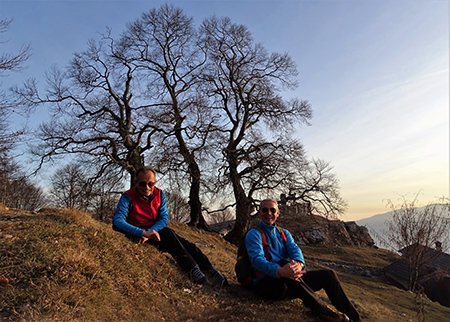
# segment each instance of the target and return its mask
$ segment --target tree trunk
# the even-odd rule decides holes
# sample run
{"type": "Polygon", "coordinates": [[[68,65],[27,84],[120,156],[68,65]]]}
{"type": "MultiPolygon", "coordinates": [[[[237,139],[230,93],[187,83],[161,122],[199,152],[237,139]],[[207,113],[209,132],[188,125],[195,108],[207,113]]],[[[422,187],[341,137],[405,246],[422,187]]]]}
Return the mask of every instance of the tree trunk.
{"type": "Polygon", "coordinates": [[[248,230],[251,218],[251,213],[253,209],[252,202],[253,200],[245,194],[245,192],[241,184],[240,177],[237,168],[237,156],[230,154],[228,157],[230,169],[230,179],[232,183],[236,202],[236,218],[235,225],[231,231],[224,238],[231,243],[237,245],[248,230]]]}
{"type": "Polygon", "coordinates": [[[194,161],[189,164],[188,170],[191,177],[191,183],[190,188],[189,199],[188,203],[190,207],[190,222],[187,224],[190,226],[200,228],[209,231],[213,231],[206,222],[202,213],[202,204],[199,197],[200,191],[200,171],[197,163],[194,161]]]}
{"type": "Polygon", "coordinates": [[[195,158],[194,154],[189,151],[181,131],[183,119],[180,114],[175,96],[173,97],[173,109],[175,112],[176,117],[175,134],[179,147],[180,152],[184,160],[188,166],[188,170],[191,180],[189,199],[188,203],[190,207],[190,219],[189,226],[203,229],[209,231],[213,231],[206,222],[202,213],[202,204],[200,200],[200,184],[201,172],[195,158]]]}
{"type": "Polygon", "coordinates": [[[240,241],[245,234],[249,228],[251,218],[250,214],[251,214],[253,208],[251,199],[246,197],[245,194],[238,199],[237,198],[236,209],[236,219],[235,224],[233,228],[225,237],[226,240],[233,244],[238,245],[240,241]]]}
{"type": "Polygon", "coordinates": [[[128,172],[130,175],[130,187],[131,189],[134,185],[136,177],[136,172],[141,168],[145,166],[144,161],[141,155],[141,151],[138,149],[134,149],[129,151],[127,159],[128,163],[127,168],[128,172]]]}

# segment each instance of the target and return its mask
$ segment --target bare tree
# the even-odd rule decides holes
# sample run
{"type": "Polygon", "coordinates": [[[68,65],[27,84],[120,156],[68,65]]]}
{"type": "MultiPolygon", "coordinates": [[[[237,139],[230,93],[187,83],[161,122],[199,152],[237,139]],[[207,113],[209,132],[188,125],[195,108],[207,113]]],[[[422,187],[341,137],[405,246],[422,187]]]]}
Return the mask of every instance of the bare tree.
{"type": "Polygon", "coordinates": [[[144,164],[144,157],[152,148],[152,137],[157,131],[158,115],[158,103],[148,104],[148,90],[143,88],[135,66],[121,52],[122,48],[116,45],[114,40],[108,33],[99,41],[90,40],[86,51],[76,53],[65,71],[53,66],[47,74],[47,87],[45,95],[41,97],[37,89],[36,80],[32,79],[27,81],[22,88],[12,88],[29,108],[36,108],[43,104],[50,106],[51,118],[40,126],[38,134],[41,143],[33,148],[32,153],[40,157],[41,165],[61,155],[84,155],[100,166],[99,174],[118,166],[129,173],[132,183],[136,170],[144,164]]]}
{"type": "Polygon", "coordinates": [[[246,191],[241,180],[250,173],[256,174],[258,169],[264,169],[267,158],[248,158],[249,155],[259,155],[261,150],[274,151],[272,141],[264,138],[266,132],[289,134],[292,130],[292,125],[297,122],[306,122],[311,116],[311,108],[307,102],[294,99],[287,103],[279,94],[282,88],[292,88],[296,86],[295,77],[297,73],[296,67],[290,56],[274,53],[269,55],[261,44],[255,44],[250,33],[245,26],[232,23],[229,18],[218,18],[214,17],[204,21],[201,28],[203,41],[208,51],[208,67],[203,76],[208,92],[212,99],[214,108],[221,111],[222,118],[221,127],[222,138],[217,142],[224,158],[223,174],[228,178],[232,186],[236,204],[236,223],[233,229],[225,238],[236,244],[247,230],[254,207],[254,201],[250,191],[246,191]],[[243,166],[243,161],[247,161],[247,166],[243,166]]]}
{"type": "Polygon", "coordinates": [[[18,164],[11,159],[5,158],[0,158],[0,202],[9,207],[31,211],[35,211],[47,205],[47,197],[42,188],[30,181],[30,180],[23,172],[18,164]]]}
{"type": "MultiPolygon", "coordinates": [[[[181,193],[189,196],[190,225],[209,229],[202,213],[201,192],[216,192],[231,191],[236,211],[236,226],[227,236],[228,241],[237,242],[247,229],[258,199],[263,197],[264,191],[290,188],[301,189],[301,184],[289,185],[288,178],[294,177],[296,171],[309,171],[302,144],[291,137],[294,127],[301,123],[307,123],[312,113],[308,102],[296,99],[286,100],[281,96],[282,90],[296,88],[297,67],[288,54],[269,54],[261,44],[255,44],[247,27],[231,23],[229,18],[211,18],[204,21],[198,34],[194,28],[192,18],[186,16],[182,10],[169,5],[164,5],[145,13],[129,25],[124,33],[114,40],[109,30],[99,41],[89,40],[87,50],[76,54],[65,70],[53,66],[47,74],[47,88],[44,96],[38,92],[36,79],[27,81],[22,88],[14,87],[14,91],[27,107],[33,109],[43,104],[49,105],[52,117],[39,128],[40,143],[32,151],[41,161],[40,166],[60,156],[71,154],[84,155],[95,167],[97,180],[117,167],[128,172],[132,183],[137,169],[146,163],[155,166],[157,171],[185,185],[181,193]]],[[[315,191],[311,190],[301,198],[313,198],[315,191]]],[[[323,175],[327,170],[319,167],[323,175]]]]}
{"type": "MultiPolygon", "coordinates": [[[[114,212],[121,194],[124,190],[124,182],[123,173],[119,167],[115,167],[99,177],[95,169],[87,168],[91,170],[87,174],[88,185],[90,193],[87,197],[89,201],[88,211],[94,219],[107,223],[111,223],[114,212]]],[[[84,161],[81,165],[85,164],[90,161],[84,161]]]]}
{"type": "MultiPolygon", "coordinates": [[[[0,73],[3,73],[5,71],[19,71],[23,69],[23,64],[30,56],[30,45],[25,45],[20,48],[18,53],[2,53],[0,60],[0,73]]],[[[0,36],[8,31],[13,20],[6,20],[2,19],[0,22],[0,36]]],[[[1,44],[5,42],[0,42],[1,44]]]]}
{"type": "Polygon", "coordinates": [[[13,179],[10,183],[9,188],[8,199],[5,204],[9,207],[31,211],[36,211],[40,209],[48,204],[48,200],[43,188],[31,182],[29,178],[23,175],[21,177],[13,179]]]}
{"type": "Polygon", "coordinates": [[[144,164],[146,156],[149,164],[158,164],[157,170],[177,172],[186,171],[190,177],[189,204],[191,208],[191,225],[208,228],[201,212],[200,189],[200,170],[196,159],[207,142],[209,119],[207,111],[203,111],[202,99],[195,90],[197,72],[205,61],[205,55],[195,43],[197,38],[190,18],[183,14],[182,10],[165,4],[158,10],[151,10],[129,25],[126,31],[116,40],[108,33],[98,42],[90,40],[86,51],[77,53],[65,71],[53,67],[47,74],[48,88],[45,97],[40,97],[35,80],[29,80],[23,88],[14,88],[15,93],[25,101],[30,108],[45,103],[51,104],[53,116],[51,120],[40,127],[39,137],[42,143],[34,148],[33,152],[41,158],[41,165],[59,155],[84,154],[101,167],[99,171],[103,173],[117,165],[129,173],[132,184],[136,170],[144,164]]]}
{"type": "Polygon", "coordinates": [[[76,164],[69,164],[56,170],[51,179],[51,185],[50,196],[51,194],[55,206],[69,208],[78,208],[83,211],[87,211],[88,210],[91,188],[88,182],[86,173],[82,169],[80,165],[76,164]]]}
{"type": "MultiPolygon", "coordinates": [[[[5,157],[8,152],[19,137],[24,134],[24,130],[12,131],[10,130],[9,119],[14,108],[16,108],[21,103],[16,101],[11,97],[10,98],[4,90],[0,89],[0,157],[5,157]]],[[[0,77],[4,77],[6,72],[19,72],[24,68],[24,64],[31,54],[30,45],[23,45],[17,53],[0,53],[0,77]]],[[[12,23],[12,19],[10,20],[0,20],[0,36],[1,36],[8,31],[11,23],[12,23]]],[[[0,40],[0,44],[6,42],[0,40]]]]}
{"type": "Polygon", "coordinates": [[[9,197],[9,189],[11,176],[18,170],[18,166],[16,164],[12,163],[10,159],[8,158],[4,157],[0,158],[0,203],[7,205],[6,204],[9,197]]]}
{"type": "Polygon", "coordinates": [[[208,216],[210,223],[215,224],[224,222],[235,219],[234,218],[234,214],[232,210],[233,209],[228,208],[224,205],[222,204],[220,208],[223,209],[209,214],[208,216]]]}
{"type": "Polygon", "coordinates": [[[138,67],[145,72],[151,87],[158,89],[158,96],[162,103],[160,107],[163,111],[165,117],[161,120],[160,126],[164,126],[173,138],[166,138],[164,152],[160,159],[162,166],[178,173],[181,166],[185,165],[185,169],[189,175],[190,186],[189,191],[190,220],[189,225],[209,229],[201,211],[202,205],[200,198],[201,172],[198,160],[208,141],[214,121],[209,109],[204,106],[204,100],[196,91],[199,80],[198,76],[206,60],[206,54],[196,41],[197,37],[192,18],[186,16],[181,9],[166,4],[147,13],[142,14],[141,18],[129,25],[125,36],[122,40],[124,48],[128,48],[127,55],[132,57],[138,67]],[[173,156],[176,152],[181,155],[181,161],[173,156]]]}
{"type": "Polygon", "coordinates": [[[289,176],[287,188],[288,187],[290,199],[296,201],[301,201],[311,204],[311,213],[323,216],[327,218],[335,218],[343,214],[348,207],[347,202],[340,196],[339,185],[339,181],[336,176],[331,172],[333,168],[330,163],[319,159],[305,160],[304,164],[293,165],[296,171],[289,176]]]}
{"type": "Polygon", "coordinates": [[[101,176],[97,176],[98,171],[86,160],[70,163],[57,169],[51,179],[51,187],[50,194],[54,205],[58,207],[77,208],[90,214],[93,218],[103,222],[110,223],[120,195],[124,188],[121,169],[117,167],[115,171],[109,171],[101,176]],[[89,163],[89,167],[85,166],[89,163]]]}
{"type": "Polygon", "coordinates": [[[174,191],[170,192],[171,191],[165,191],[168,210],[169,215],[171,220],[177,222],[181,222],[183,223],[188,221],[190,217],[190,208],[188,203],[184,197],[178,192],[174,191]]]}
{"type": "Polygon", "coordinates": [[[390,220],[386,221],[387,230],[385,233],[390,244],[390,246],[402,251],[402,258],[405,260],[408,267],[409,279],[408,286],[410,291],[415,291],[417,284],[420,270],[434,259],[429,256],[429,249],[434,246],[436,242],[446,243],[447,235],[450,228],[450,205],[448,200],[441,200],[441,203],[431,203],[423,207],[418,207],[418,194],[416,194],[413,200],[409,201],[402,197],[402,203],[396,207],[389,199],[388,204],[392,210],[392,216],[390,220]]]}

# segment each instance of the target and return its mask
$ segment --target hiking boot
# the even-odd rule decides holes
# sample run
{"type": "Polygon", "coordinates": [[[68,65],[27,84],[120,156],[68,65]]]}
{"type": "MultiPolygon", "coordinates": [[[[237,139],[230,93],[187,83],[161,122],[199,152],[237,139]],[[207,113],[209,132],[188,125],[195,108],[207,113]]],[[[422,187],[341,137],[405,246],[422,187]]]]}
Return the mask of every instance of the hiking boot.
{"type": "Polygon", "coordinates": [[[201,271],[198,267],[194,267],[190,272],[190,277],[191,281],[197,284],[204,284],[207,282],[207,278],[201,271]]]}
{"type": "Polygon", "coordinates": [[[216,269],[212,268],[207,272],[210,274],[213,284],[220,286],[220,287],[227,286],[229,285],[227,280],[225,276],[217,271],[216,269]]]}
{"type": "Polygon", "coordinates": [[[345,314],[340,312],[329,306],[325,306],[319,313],[318,315],[323,321],[334,322],[350,322],[350,319],[345,314]]]}

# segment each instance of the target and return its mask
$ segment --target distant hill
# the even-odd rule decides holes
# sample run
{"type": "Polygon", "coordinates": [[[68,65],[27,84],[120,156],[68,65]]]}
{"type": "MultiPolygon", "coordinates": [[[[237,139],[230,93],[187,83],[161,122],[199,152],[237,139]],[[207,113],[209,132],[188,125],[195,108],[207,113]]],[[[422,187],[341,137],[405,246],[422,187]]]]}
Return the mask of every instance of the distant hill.
{"type": "MultiPolygon", "coordinates": [[[[374,241],[376,246],[392,250],[388,243],[386,239],[385,231],[387,230],[387,226],[384,223],[392,218],[393,212],[391,211],[383,214],[378,214],[368,218],[366,218],[356,221],[357,224],[361,226],[365,226],[368,230],[374,241]]],[[[450,241],[450,231],[446,238],[448,244],[450,241]]],[[[416,208],[420,211],[423,211],[426,206],[416,208]]],[[[436,205],[441,208],[445,211],[445,205],[436,205]]],[[[443,245],[443,247],[448,249],[450,245],[443,245]]],[[[448,215],[450,215],[447,210],[448,215]]]]}
{"type": "Polygon", "coordinates": [[[385,236],[383,232],[386,228],[385,223],[388,220],[392,218],[392,212],[386,212],[388,213],[374,215],[374,216],[355,221],[359,226],[364,226],[368,229],[370,234],[378,247],[386,248],[386,246],[383,242],[385,236]]]}

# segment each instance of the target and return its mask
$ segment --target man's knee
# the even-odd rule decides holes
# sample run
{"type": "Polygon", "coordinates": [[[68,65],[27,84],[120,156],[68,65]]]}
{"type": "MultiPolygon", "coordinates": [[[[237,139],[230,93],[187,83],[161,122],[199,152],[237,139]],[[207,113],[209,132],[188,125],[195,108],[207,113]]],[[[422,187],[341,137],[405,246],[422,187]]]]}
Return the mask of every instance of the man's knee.
{"type": "Polygon", "coordinates": [[[169,239],[173,239],[177,237],[178,237],[174,231],[171,228],[165,227],[158,232],[162,241],[162,239],[166,240],[169,239]]]}
{"type": "Polygon", "coordinates": [[[329,269],[325,269],[324,271],[323,269],[323,280],[326,281],[327,281],[325,285],[332,286],[332,285],[336,286],[340,284],[340,282],[337,273],[333,270],[329,269]]]}
{"type": "Polygon", "coordinates": [[[262,278],[264,279],[255,285],[256,293],[265,298],[271,300],[277,301],[283,299],[287,296],[287,291],[288,289],[285,283],[281,279],[277,279],[269,277],[262,278]]]}
{"type": "Polygon", "coordinates": [[[337,273],[333,270],[329,269],[327,269],[325,270],[327,275],[330,280],[339,280],[338,277],[337,273]]]}

